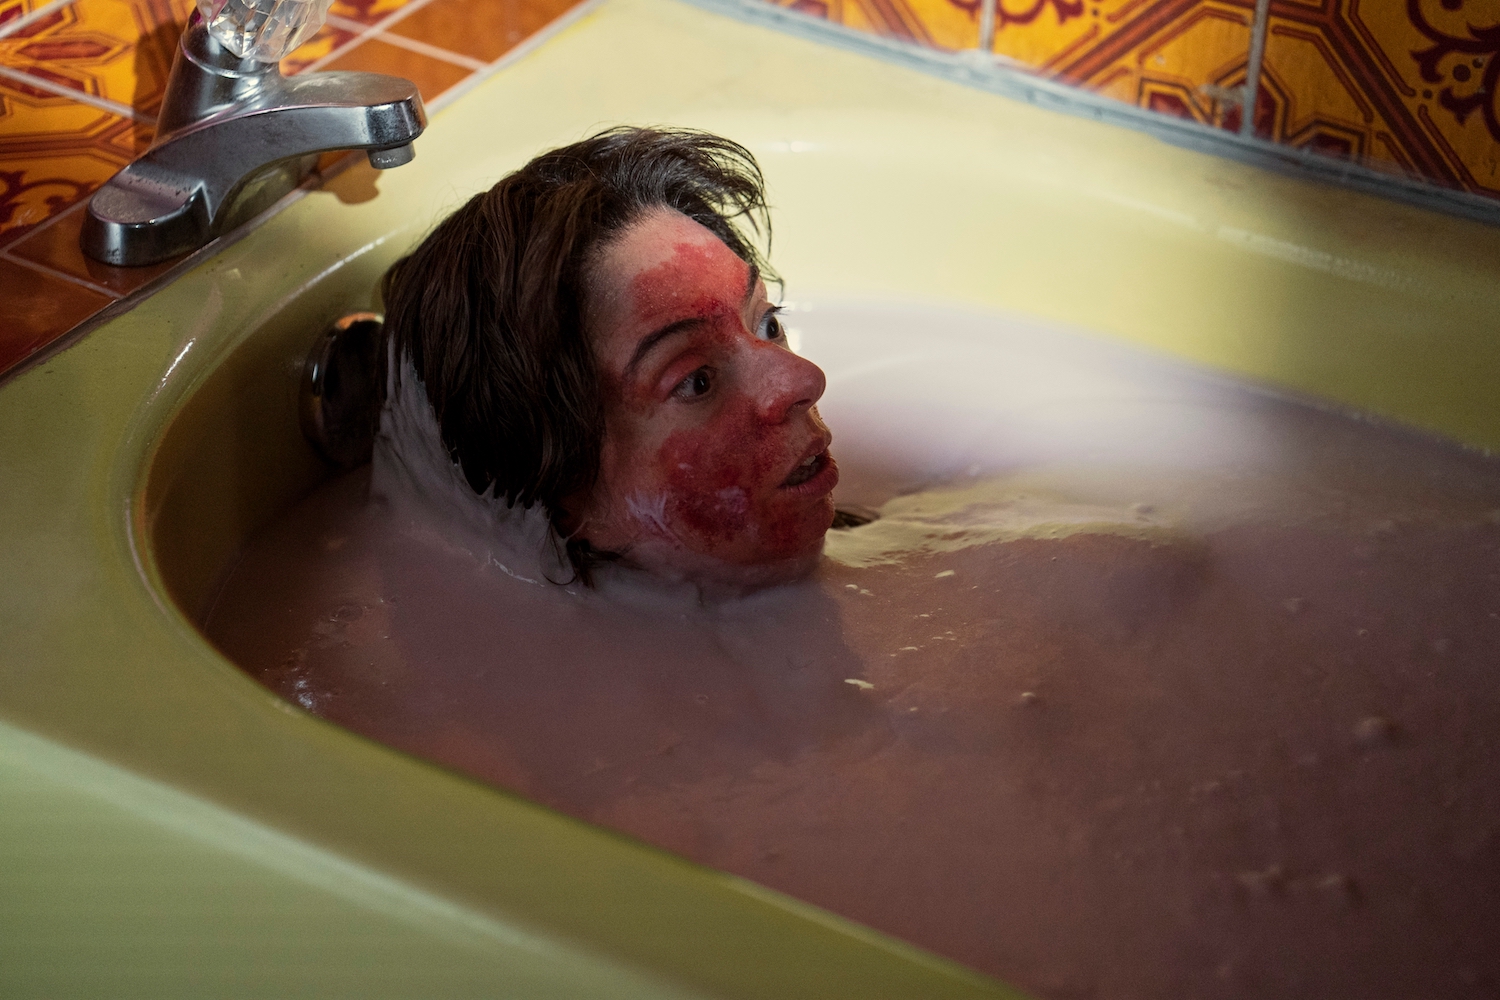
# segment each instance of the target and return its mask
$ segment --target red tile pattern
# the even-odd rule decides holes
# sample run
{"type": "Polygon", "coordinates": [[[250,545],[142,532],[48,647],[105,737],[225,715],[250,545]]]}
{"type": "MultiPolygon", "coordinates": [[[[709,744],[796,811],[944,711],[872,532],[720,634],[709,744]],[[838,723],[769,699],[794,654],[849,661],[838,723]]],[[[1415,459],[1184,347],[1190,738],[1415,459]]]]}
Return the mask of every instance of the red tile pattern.
{"type": "MultiPolygon", "coordinates": [[[[149,145],[181,29],[194,0],[0,0],[0,374],[41,350],[87,318],[170,271],[171,263],[145,268],[113,268],[85,258],[77,248],[83,202],[100,185],[149,145]]],[[[328,24],[282,63],[285,73],[334,68],[393,73],[415,80],[429,105],[573,6],[578,0],[334,0],[328,24]]],[[[319,168],[333,173],[345,158],[328,155],[319,168]]]]}
{"type": "Polygon", "coordinates": [[[1473,193],[1500,198],[1500,3],[1495,0],[1274,0],[1255,125],[1262,137],[1343,157],[1473,193]]]}
{"type": "Polygon", "coordinates": [[[0,40],[0,66],[113,103],[121,110],[131,109],[146,117],[152,116],[159,106],[183,21],[192,7],[192,0],[74,0],[0,40]]]}
{"type": "Polygon", "coordinates": [[[7,77],[0,77],[0,248],[23,236],[27,231],[79,201],[129,161],[149,141],[150,129],[134,120],[7,77]]]}
{"type": "MultiPolygon", "coordinates": [[[[1261,137],[1474,194],[1500,197],[1500,0],[1271,0],[1252,131],[1261,137]]],[[[994,52],[1029,70],[1150,110],[1233,131],[1240,131],[1249,78],[1255,0],[996,0],[994,52]]],[[[945,49],[965,49],[977,45],[982,0],[768,0],[800,12],[903,41],[945,49]]]]}
{"type": "Polygon", "coordinates": [[[47,0],[0,0],[0,32],[7,32],[16,30],[24,19],[37,16],[37,12],[46,5],[47,0]]]}
{"type": "Polygon", "coordinates": [[[1134,0],[1100,0],[1091,4],[1053,0],[1051,11],[1037,10],[1030,20],[998,18],[995,51],[1036,67],[1044,74],[1157,112],[1189,119],[1233,131],[1241,126],[1242,89],[1247,82],[1254,0],[1166,0],[1149,4],[1134,0]],[[1049,35],[1063,44],[1047,45],[1049,35]]]}

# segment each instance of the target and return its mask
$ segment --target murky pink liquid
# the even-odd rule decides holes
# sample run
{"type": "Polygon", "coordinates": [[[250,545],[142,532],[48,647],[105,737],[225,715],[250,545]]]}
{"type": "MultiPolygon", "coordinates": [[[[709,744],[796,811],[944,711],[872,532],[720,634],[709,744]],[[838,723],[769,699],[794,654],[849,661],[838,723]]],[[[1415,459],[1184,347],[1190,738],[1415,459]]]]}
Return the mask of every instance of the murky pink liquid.
{"type": "Polygon", "coordinates": [[[351,729],[885,930],[1047,997],[1493,997],[1500,988],[1500,510],[1500,463],[1416,437],[1274,399],[1090,342],[935,310],[838,307],[797,315],[807,353],[830,371],[826,414],[852,501],[872,507],[927,483],[964,485],[1003,513],[1021,496],[1120,512],[1116,522],[1058,531],[1031,511],[1031,528],[986,537],[973,505],[932,518],[934,535],[975,530],[969,544],[911,546],[876,561],[827,558],[812,580],[710,608],[619,588],[602,595],[519,581],[368,496],[367,469],[331,481],[262,533],[230,576],[205,630],[228,655],[286,697],[351,729]]]}

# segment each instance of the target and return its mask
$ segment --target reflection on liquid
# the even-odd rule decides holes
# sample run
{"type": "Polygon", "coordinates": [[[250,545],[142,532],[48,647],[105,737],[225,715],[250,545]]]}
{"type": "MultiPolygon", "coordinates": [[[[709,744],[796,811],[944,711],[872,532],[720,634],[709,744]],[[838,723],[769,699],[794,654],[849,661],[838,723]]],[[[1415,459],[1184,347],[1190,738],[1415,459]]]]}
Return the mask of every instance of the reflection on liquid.
{"type": "Polygon", "coordinates": [[[851,501],[883,509],[881,521],[833,535],[814,579],[712,607],[617,576],[593,592],[536,581],[370,492],[368,469],[332,481],[261,535],[230,577],[206,629],[223,650],[274,689],[346,727],[894,933],[1046,996],[1481,997],[1500,987],[1500,582],[1500,463],[1409,435],[1307,408],[1086,342],[936,310],[840,307],[797,314],[804,349],[830,372],[825,409],[851,501]]]}

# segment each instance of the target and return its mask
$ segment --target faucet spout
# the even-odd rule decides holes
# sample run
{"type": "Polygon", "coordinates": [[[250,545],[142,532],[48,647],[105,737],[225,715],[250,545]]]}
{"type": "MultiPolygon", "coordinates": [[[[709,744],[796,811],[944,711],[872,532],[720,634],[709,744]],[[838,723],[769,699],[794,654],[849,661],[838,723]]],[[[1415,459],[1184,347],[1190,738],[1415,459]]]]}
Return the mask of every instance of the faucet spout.
{"type": "Polygon", "coordinates": [[[325,72],[285,79],[276,64],[242,59],[218,46],[195,13],[183,38],[171,76],[161,118],[162,131],[153,147],[104,185],[90,201],[80,241],[86,254],[108,264],[131,266],[155,263],[200,247],[245,218],[247,202],[256,210],[268,205],[298,183],[297,161],[328,150],[363,149],[377,168],[396,167],[413,159],[412,143],[426,127],[425,111],[414,83],[397,77],[362,72],[325,72]]]}

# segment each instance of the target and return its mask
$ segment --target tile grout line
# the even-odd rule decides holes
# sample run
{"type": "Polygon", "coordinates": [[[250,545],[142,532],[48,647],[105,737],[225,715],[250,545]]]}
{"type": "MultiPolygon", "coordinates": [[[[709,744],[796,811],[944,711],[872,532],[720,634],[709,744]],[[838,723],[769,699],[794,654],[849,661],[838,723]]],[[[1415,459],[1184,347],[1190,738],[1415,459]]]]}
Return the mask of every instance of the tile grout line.
{"type": "Polygon", "coordinates": [[[73,204],[50,216],[33,226],[27,231],[7,244],[0,253],[10,253],[11,249],[20,245],[32,239],[42,232],[50,228],[64,218],[77,211],[84,210],[98,188],[96,188],[73,204]]]}
{"type": "Polygon", "coordinates": [[[154,126],[156,122],[155,117],[138,111],[128,106],[82,91],[64,86],[13,68],[0,66],[0,77],[45,91],[56,96],[73,100],[119,116],[154,126]]]}
{"type": "Polygon", "coordinates": [[[376,40],[476,71],[485,69],[490,65],[482,60],[467,56],[406,36],[382,30],[374,36],[376,40]]]}
{"type": "Polygon", "coordinates": [[[979,24],[979,36],[976,48],[982,52],[992,54],[994,49],[998,0],[981,0],[981,8],[979,24]]]}
{"type": "Polygon", "coordinates": [[[49,15],[54,12],[72,4],[76,0],[51,0],[53,1],[44,5],[0,28],[0,38],[4,38],[19,32],[23,28],[49,15]]]}
{"type": "Polygon", "coordinates": [[[388,29],[391,25],[395,24],[429,4],[433,0],[413,0],[413,2],[407,3],[371,26],[372,30],[381,31],[388,29]]]}
{"type": "Polygon", "coordinates": [[[298,73],[316,72],[328,63],[341,56],[366,40],[377,35],[388,27],[432,2],[432,0],[414,0],[373,25],[363,26],[363,30],[347,42],[337,47],[324,56],[307,65],[298,73]]]}
{"type": "Polygon", "coordinates": [[[523,58],[558,34],[595,11],[606,0],[584,0],[530,35],[493,62],[447,90],[429,103],[430,110],[437,111],[459,99],[497,73],[523,58]]]}
{"type": "Polygon", "coordinates": [[[1241,123],[1239,134],[1248,138],[1255,137],[1255,112],[1257,101],[1268,27],[1270,0],[1256,0],[1253,17],[1250,48],[1247,57],[1247,77],[1241,107],[1241,123]]]}
{"type": "Polygon", "coordinates": [[[0,259],[91,290],[106,296],[112,301],[118,301],[125,297],[120,293],[41,263],[13,255],[8,248],[0,251],[0,259]]]}
{"type": "Polygon", "coordinates": [[[348,31],[353,35],[363,34],[372,28],[379,28],[379,21],[372,25],[336,14],[330,13],[325,17],[324,23],[348,31]]]}
{"type": "Polygon", "coordinates": [[[317,72],[324,66],[370,38],[375,37],[380,30],[379,24],[365,27],[342,45],[337,46],[323,56],[297,71],[299,74],[317,72]]]}

